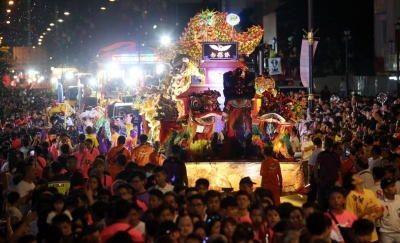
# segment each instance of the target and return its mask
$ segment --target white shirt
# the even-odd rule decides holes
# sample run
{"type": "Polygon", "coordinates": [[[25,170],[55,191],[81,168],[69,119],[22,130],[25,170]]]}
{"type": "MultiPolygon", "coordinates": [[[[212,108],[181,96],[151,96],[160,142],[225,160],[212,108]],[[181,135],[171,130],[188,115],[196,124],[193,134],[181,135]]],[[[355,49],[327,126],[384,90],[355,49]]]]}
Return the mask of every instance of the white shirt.
{"type": "Polygon", "coordinates": [[[365,169],[367,170],[360,171],[358,174],[363,178],[364,182],[363,184],[364,188],[370,189],[374,184],[374,180],[372,175],[370,171],[368,170],[370,169],[365,169]]]}
{"type": "Polygon", "coordinates": [[[174,187],[173,185],[167,183],[165,187],[163,188],[162,188],[157,185],[154,186],[149,188],[148,191],[150,191],[154,189],[157,189],[163,192],[164,195],[166,192],[173,191],[174,187]]]}
{"type": "Polygon", "coordinates": [[[136,227],[133,228],[139,231],[142,235],[145,235],[145,223],[141,221],[140,222],[136,227]]]}
{"type": "Polygon", "coordinates": [[[373,186],[369,188],[370,190],[374,192],[374,194],[378,199],[382,197],[384,194],[383,195],[383,190],[381,188],[381,182],[379,181],[377,182],[375,182],[373,186]]]}
{"type": "Polygon", "coordinates": [[[308,161],[308,165],[315,166],[317,156],[318,156],[320,152],[324,151],[324,149],[322,148],[317,148],[313,151],[312,152],[308,161]]]}
{"type": "Polygon", "coordinates": [[[399,195],[395,195],[395,197],[393,201],[389,200],[385,197],[380,198],[380,200],[384,209],[383,216],[380,220],[380,232],[396,232],[396,233],[400,232],[400,197],[399,195]]]}
{"type": "Polygon", "coordinates": [[[302,159],[307,160],[309,160],[311,155],[313,152],[313,150],[310,150],[306,152],[304,152],[304,149],[307,147],[313,146],[314,145],[312,141],[307,141],[303,143],[302,143],[301,147],[302,155],[302,159]]]}
{"type": "MultiPolygon", "coordinates": [[[[35,186],[36,185],[32,182],[33,183],[27,183],[26,181],[22,180],[23,181],[19,182],[16,188],[16,189],[20,196],[20,198],[22,198],[29,194],[30,191],[34,190],[35,186]]],[[[31,205],[30,201],[29,203],[25,204],[26,205],[21,205],[19,209],[20,209],[23,214],[26,215],[30,209],[31,205]]]]}
{"type": "MultiPolygon", "coordinates": [[[[47,218],[46,223],[51,224],[52,224],[52,222],[53,218],[57,215],[56,212],[53,211],[49,213],[47,218]]],[[[70,210],[66,210],[62,213],[66,215],[70,218],[71,222],[73,218],[72,217],[69,211],[70,210]]]]}
{"type": "Polygon", "coordinates": [[[368,159],[369,169],[371,172],[372,173],[373,168],[376,167],[382,167],[382,157],[378,157],[378,158],[374,160],[372,157],[368,159]]]}

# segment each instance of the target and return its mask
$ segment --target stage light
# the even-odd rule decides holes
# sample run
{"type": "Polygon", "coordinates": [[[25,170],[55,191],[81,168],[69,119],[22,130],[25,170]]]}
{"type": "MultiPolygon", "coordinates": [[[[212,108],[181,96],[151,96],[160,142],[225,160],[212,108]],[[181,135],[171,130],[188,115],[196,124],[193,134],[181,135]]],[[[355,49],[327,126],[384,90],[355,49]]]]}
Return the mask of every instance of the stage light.
{"type": "Polygon", "coordinates": [[[14,3],[14,1],[9,1],[9,5],[13,5],[14,3]]]}
{"type": "Polygon", "coordinates": [[[51,28],[47,28],[47,31],[51,31],[51,28]]]}
{"type": "Polygon", "coordinates": [[[63,21],[63,19],[58,19],[58,22],[62,23],[63,21]]]}
{"type": "Polygon", "coordinates": [[[46,32],[41,33],[44,35],[46,35],[46,32]]]}
{"type": "Polygon", "coordinates": [[[8,20],[7,19],[6,24],[10,24],[10,21],[8,20]]]}
{"type": "Polygon", "coordinates": [[[108,0],[111,2],[115,2],[115,0],[108,0]]]}
{"type": "Polygon", "coordinates": [[[71,14],[68,12],[64,12],[64,16],[65,15],[67,16],[71,14]]]}
{"type": "Polygon", "coordinates": [[[164,65],[162,64],[158,64],[156,68],[156,73],[159,74],[163,73],[164,69],[164,65]]]}
{"type": "Polygon", "coordinates": [[[68,72],[65,74],[65,78],[68,80],[72,80],[74,78],[74,74],[72,72],[68,72]]]}
{"type": "Polygon", "coordinates": [[[42,35],[40,36],[39,37],[39,38],[43,38],[43,35],[42,35]]]}
{"type": "Polygon", "coordinates": [[[51,23],[48,25],[53,26],[54,26],[54,23],[51,23]]]}
{"type": "Polygon", "coordinates": [[[9,13],[11,12],[11,9],[7,9],[6,12],[9,13]]]}
{"type": "Polygon", "coordinates": [[[157,25],[155,25],[154,24],[153,29],[156,29],[157,27],[157,25]]]}
{"type": "Polygon", "coordinates": [[[93,88],[94,87],[97,85],[97,80],[93,78],[93,79],[90,80],[90,84],[93,88]]]}
{"type": "Polygon", "coordinates": [[[121,73],[119,66],[116,64],[110,64],[107,68],[107,74],[111,77],[120,77],[121,73]]]}
{"type": "Polygon", "coordinates": [[[59,80],[55,77],[51,78],[51,80],[52,83],[57,83],[58,81],[59,80]]]}
{"type": "Polygon", "coordinates": [[[40,42],[43,40],[40,38],[37,40],[40,42]]]}
{"type": "Polygon", "coordinates": [[[99,9],[103,10],[106,10],[106,7],[102,7],[99,9]]]}
{"type": "Polygon", "coordinates": [[[166,45],[170,44],[171,40],[169,36],[165,36],[161,37],[161,43],[162,45],[166,45]]]}
{"type": "Polygon", "coordinates": [[[43,43],[39,42],[38,45],[41,45],[43,43]]]}
{"type": "Polygon", "coordinates": [[[130,75],[134,78],[136,79],[137,77],[137,79],[141,77],[142,75],[142,70],[138,67],[133,67],[130,71],[130,75]]]}

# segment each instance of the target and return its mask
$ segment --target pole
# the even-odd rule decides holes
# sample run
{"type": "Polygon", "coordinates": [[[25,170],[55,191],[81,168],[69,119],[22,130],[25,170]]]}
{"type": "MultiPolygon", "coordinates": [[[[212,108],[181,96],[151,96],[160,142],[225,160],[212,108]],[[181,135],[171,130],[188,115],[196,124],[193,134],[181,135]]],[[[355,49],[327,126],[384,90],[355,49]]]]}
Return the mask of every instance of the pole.
{"type": "Polygon", "coordinates": [[[396,57],[396,62],[397,66],[396,69],[396,73],[397,91],[397,98],[399,98],[400,96],[400,82],[399,77],[400,69],[399,52],[400,50],[399,41],[400,43],[399,38],[400,40],[398,24],[396,24],[396,57]]]}
{"type": "Polygon", "coordinates": [[[346,71],[345,69],[346,75],[346,97],[349,93],[349,77],[348,60],[348,42],[349,36],[346,35],[345,38],[345,67],[346,71]]]}
{"type": "Polygon", "coordinates": [[[309,89],[308,106],[311,112],[314,108],[314,103],[313,105],[314,100],[313,87],[314,87],[313,78],[313,42],[314,42],[312,26],[313,24],[313,0],[308,0],[308,34],[309,54],[309,89]]]}

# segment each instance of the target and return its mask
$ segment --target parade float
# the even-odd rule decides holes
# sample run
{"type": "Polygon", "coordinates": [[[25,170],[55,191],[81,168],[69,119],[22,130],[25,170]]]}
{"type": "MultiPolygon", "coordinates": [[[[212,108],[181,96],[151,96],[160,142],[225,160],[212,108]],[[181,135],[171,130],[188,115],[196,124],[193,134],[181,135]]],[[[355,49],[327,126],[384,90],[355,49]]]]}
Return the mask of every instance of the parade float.
{"type": "MultiPolygon", "coordinates": [[[[142,92],[136,106],[153,128],[152,134],[159,132],[158,138],[165,150],[173,144],[179,144],[184,150],[187,160],[186,164],[189,178],[205,177],[212,181],[214,189],[231,188],[237,189],[241,178],[248,175],[259,185],[261,181],[259,174],[262,148],[267,145],[273,145],[277,158],[280,158],[284,181],[284,191],[295,191],[303,186],[302,174],[299,163],[294,160],[288,143],[289,133],[297,116],[295,109],[299,102],[283,98],[275,89],[275,81],[267,74],[258,77],[253,73],[249,72],[241,57],[251,54],[260,43],[264,30],[259,26],[253,26],[244,32],[238,32],[235,27],[240,21],[238,15],[205,10],[192,17],[180,39],[174,43],[158,47],[155,52],[157,59],[169,64],[171,68],[151,95],[142,92]],[[145,111],[146,107],[153,107],[152,111],[145,111]],[[259,152],[258,156],[254,156],[256,148],[259,152]]],[[[190,187],[195,182],[189,179],[190,187]]]]}

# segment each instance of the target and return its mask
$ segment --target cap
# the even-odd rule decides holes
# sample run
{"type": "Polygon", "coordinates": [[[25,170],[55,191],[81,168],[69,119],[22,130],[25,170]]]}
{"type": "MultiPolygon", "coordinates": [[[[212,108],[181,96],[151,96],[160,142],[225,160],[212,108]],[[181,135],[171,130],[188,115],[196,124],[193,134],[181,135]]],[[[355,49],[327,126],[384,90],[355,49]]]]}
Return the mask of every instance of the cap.
{"type": "Polygon", "coordinates": [[[166,235],[176,231],[180,231],[179,227],[172,221],[163,221],[159,226],[159,234],[162,235],[166,235]]]}
{"type": "Polygon", "coordinates": [[[241,179],[239,185],[246,184],[257,184],[253,182],[250,178],[251,177],[245,177],[241,179]]]}
{"type": "Polygon", "coordinates": [[[382,179],[381,182],[381,186],[382,190],[383,190],[389,186],[393,184],[395,184],[396,181],[394,179],[388,178],[384,178],[386,179],[382,179]]]}

